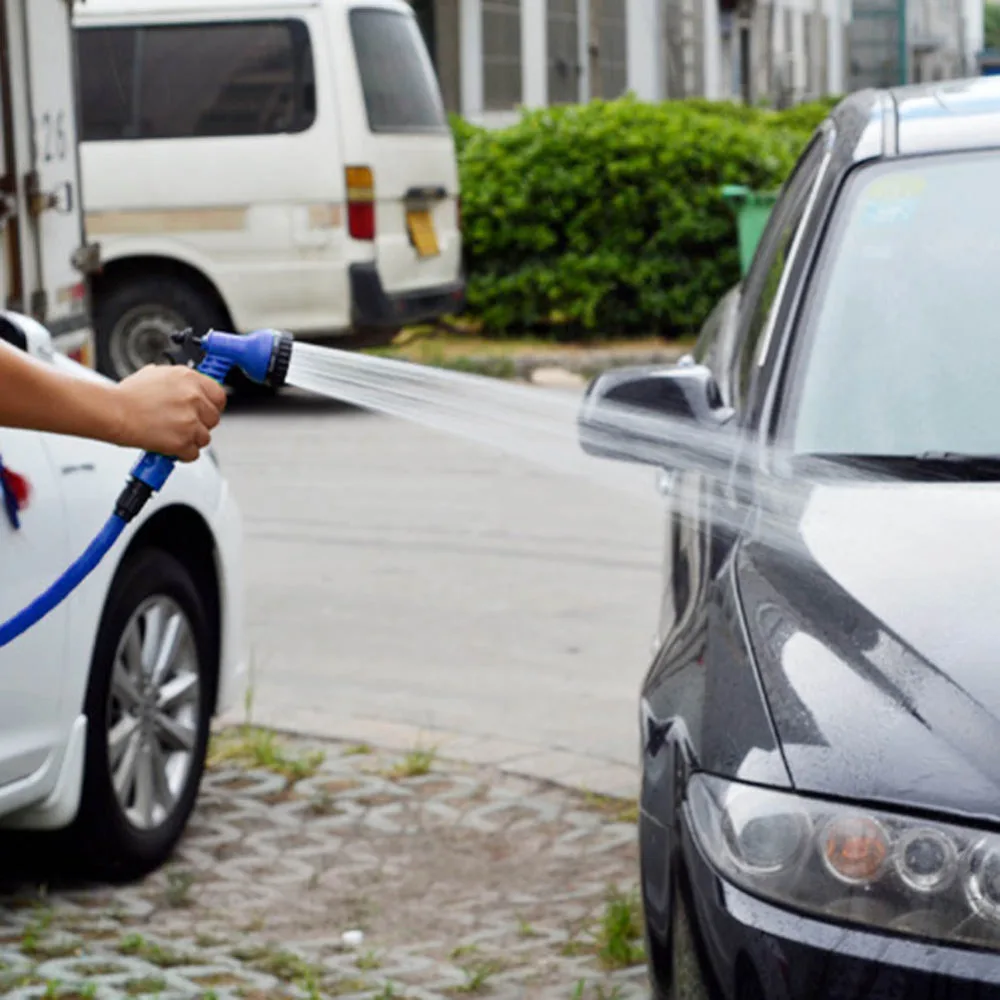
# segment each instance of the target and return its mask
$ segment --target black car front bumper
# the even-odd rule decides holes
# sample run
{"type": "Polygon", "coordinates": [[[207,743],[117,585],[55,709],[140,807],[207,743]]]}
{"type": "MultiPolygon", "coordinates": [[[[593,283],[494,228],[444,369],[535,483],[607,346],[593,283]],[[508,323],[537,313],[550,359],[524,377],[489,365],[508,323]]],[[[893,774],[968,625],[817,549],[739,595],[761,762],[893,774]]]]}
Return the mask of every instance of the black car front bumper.
{"type": "Polygon", "coordinates": [[[671,956],[673,969],[653,970],[659,983],[672,982],[672,1000],[867,1000],[1000,1000],[1000,955],[932,944],[825,922],[792,913],[750,896],[717,877],[688,830],[682,833],[683,874],[679,872],[673,894],[673,941],[659,953],[671,956]]]}
{"type": "Polygon", "coordinates": [[[459,313],[464,308],[465,294],[465,283],[461,280],[446,284],[404,293],[391,295],[385,291],[374,263],[351,264],[349,273],[352,307],[352,320],[356,328],[396,328],[459,313]]]}

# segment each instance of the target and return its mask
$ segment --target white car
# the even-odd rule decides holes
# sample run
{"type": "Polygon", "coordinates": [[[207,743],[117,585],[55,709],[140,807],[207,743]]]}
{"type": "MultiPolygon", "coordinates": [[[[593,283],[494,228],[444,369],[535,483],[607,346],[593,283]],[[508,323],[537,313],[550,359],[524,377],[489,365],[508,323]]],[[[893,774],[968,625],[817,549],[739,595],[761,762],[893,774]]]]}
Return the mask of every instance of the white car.
{"type": "MultiPolygon", "coordinates": [[[[198,794],[212,717],[240,701],[246,684],[241,515],[211,450],[195,463],[177,466],[161,493],[153,497],[98,568],[59,608],[0,652],[0,827],[65,832],[56,836],[92,875],[134,877],[156,868],[168,858],[184,830],[198,794]]],[[[10,483],[26,482],[31,490],[17,529],[0,502],[0,622],[7,620],[49,586],[86,547],[107,519],[138,453],[76,438],[0,429],[0,455],[10,483]]],[[[53,351],[48,333],[32,319],[0,312],[0,336],[54,366],[81,377],[103,378],[53,351]]]]}

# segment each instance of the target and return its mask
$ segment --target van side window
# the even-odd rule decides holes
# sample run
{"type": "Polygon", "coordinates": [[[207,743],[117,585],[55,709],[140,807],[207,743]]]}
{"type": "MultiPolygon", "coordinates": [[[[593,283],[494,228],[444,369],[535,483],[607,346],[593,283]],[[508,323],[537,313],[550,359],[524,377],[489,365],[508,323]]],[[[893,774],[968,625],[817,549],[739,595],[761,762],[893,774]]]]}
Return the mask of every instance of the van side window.
{"type": "Polygon", "coordinates": [[[130,28],[105,30],[78,30],[75,35],[78,55],[80,99],[78,105],[81,120],[79,130],[84,141],[117,140],[133,137],[132,125],[133,119],[136,37],[138,30],[130,28]]]}
{"type": "Polygon", "coordinates": [[[77,33],[81,83],[82,135],[84,141],[119,139],[153,139],[249,136],[301,132],[310,127],[316,116],[313,60],[307,27],[301,21],[283,20],[116,28],[81,28],[77,33]],[[110,93],[111,109],[105,105],[110,93]]]}

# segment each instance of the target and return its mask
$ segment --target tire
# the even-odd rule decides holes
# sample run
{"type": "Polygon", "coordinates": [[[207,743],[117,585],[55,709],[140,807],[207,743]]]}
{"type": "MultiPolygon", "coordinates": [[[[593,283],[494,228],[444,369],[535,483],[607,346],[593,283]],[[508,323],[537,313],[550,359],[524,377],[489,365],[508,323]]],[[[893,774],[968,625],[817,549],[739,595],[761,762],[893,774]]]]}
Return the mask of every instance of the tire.
{"type": "Polygon", "coordinates": [[[671,950],[672,936],[668,928],[669,940],[665,946],[658,938],[657,934],[650,921],[648,904],[645,896],[646,874],[645,858],[640,855],[640,884],[643,894],[644,943],[651,1000],[673,1000],[674,993],[672,981],[672,954],[671,950]]]}
{"type": "Polygon", "coordinates": [[[158,549],[145,549],[130,558],[112,587],[98,632],[85,705],[88,725],[83,788],[78,816],[65,839],[80,869],[87,875],[113,879],[136,879],[162,866],[168,860],[187,825],[198,794],[206,758],[217,665],[202,601],[189,571],[172,556],[158,549]],[[153,714],[150,701],[126,713],[126,686],[112,679],[120,653],[132,680],[137,682],[144,669],[134,640],[157,633],[166,637],[176,625],[178,632],[175,653],[152,690],[172,690],[179,703],[170,729],[156,727],[164,713],[153,714]],[[189,739],[189,750],[165,755],[163,748],[181,732],[189,739]],[[164,785],[153,780],[153,774],[162,775],[173,796],[163,796],[164,785]],[[115,790],[113,773],[124,779],[121,792],[115,790]],[[166,625],[156,630],[155,617],[158,612],[166,625]],[[114,732],[118,749],[113,758],[110,745],[114,732]],[[152,791],[152,798],[140,799],[142,787],[152,791]],[[127,779],[129,758],[133,762],[131,782],[127,779]],[[144,801],[153,801],[152,808],[144,809],[144,801]],[[161,771],[156,761],[167,761],[161,771]],[[130,739],[120,738],[131,729],[130,739]]]}
{"type": "Polygon", "coordinates": [[[115,283],[107,293],[95,296],[94,318],[96,331],[98,369],[107,376],[119,381],[145,364],[159,362],[172,332],[190,328],[200,335],[211,329],[227,329],[229,321],[220,303],[188,282],[168,275],[149,275],[115,283]]]}

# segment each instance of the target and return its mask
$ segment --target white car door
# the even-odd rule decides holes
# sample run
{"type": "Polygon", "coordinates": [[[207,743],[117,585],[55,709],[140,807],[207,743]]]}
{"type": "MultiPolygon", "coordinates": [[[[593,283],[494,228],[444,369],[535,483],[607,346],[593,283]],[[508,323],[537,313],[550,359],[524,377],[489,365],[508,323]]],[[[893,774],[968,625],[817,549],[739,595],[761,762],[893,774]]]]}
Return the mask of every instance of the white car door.
{"type": "MultiPolygon", "coordinates": [[[[0,458],[6,468],[26,480],[30,491],[27,506],[20,513],[20,527],[15,530],[0,502],[0,622],[6,621],[47,588],[67,566],[67,515],[59,472],[52,465],[43,435],[0,428],[0,458]]],[[[36,770],[59,741],[59,712],[67,650],[67,604],[63,604],[21,637],[0,650],[0,787],[28,776],[36,770]]]]}

